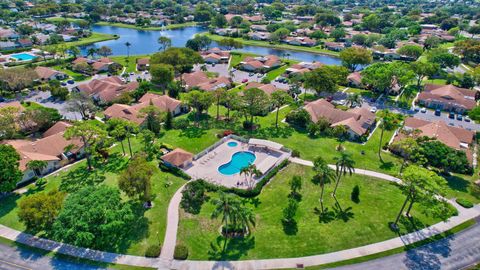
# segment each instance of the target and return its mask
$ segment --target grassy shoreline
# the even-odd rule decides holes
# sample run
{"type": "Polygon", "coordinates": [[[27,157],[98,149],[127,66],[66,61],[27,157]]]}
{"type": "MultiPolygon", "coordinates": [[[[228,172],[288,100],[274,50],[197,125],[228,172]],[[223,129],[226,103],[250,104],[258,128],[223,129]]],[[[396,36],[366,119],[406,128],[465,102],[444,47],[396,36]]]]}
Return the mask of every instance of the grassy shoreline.
{"type": "MultiPolygon", "coordinates": [[[[235,38],[233,39],[240,42],[244,45],[254,46],[258,46],[270,48],[290,50],[326,55],[336,57],[340,56],[338,52],[336,52],[327,50],[316,47],[309,47],[297,46],[285,44],[270,44],[269,42],[263,41],[250,40],[246,40],[242,38],[235,38]]],[[[225,38],[225,37],[204,32],[200,34],[208,37],[215,41],[218,41],[225,38]]]]}
{"type": "Polygon", "coordinates": [[[105,22],[103,21],[95,24],[95,25],[102,26],[111,26],[125,28],[140,30],[153,31],[170,30],[182,28],[187,27],[195,26],[198,24],[195,22],[190,22],[179,24],[172,24],[162,27],[155,26],[145,27],[134,25],[122,23],[105,22]]]}
{"type": "Polygon", "coordinates": [[[54,46],[65,45],[69,47],[74,46],[84,46],[100,42],[105,41],[116,39],[120,38],[119,37],[115,35],[111,34],[107,34],[95,32],[93,32],[92,35],[86,38],[79,39],[78,41],[64,42],[58,44],[52,45],[47,45],[47,49],[50,46],[54,46]]]}

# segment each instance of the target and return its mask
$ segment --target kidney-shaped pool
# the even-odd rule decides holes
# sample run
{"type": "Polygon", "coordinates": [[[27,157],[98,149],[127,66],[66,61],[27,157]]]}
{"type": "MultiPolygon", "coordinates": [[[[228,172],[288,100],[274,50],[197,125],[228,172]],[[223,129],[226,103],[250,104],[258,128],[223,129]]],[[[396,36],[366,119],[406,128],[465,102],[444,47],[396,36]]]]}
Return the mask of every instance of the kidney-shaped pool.
{"type": "Polygon", "coordinates": [[[251,152],[245,151],[240,151],[233,154],[231,159],[229,162],[219,166],[218,171],[223,174],[226,175],[233,175],[238,173],[244,168],[248,166],[254,162],[256,158],[255,154],[251,152]]]}

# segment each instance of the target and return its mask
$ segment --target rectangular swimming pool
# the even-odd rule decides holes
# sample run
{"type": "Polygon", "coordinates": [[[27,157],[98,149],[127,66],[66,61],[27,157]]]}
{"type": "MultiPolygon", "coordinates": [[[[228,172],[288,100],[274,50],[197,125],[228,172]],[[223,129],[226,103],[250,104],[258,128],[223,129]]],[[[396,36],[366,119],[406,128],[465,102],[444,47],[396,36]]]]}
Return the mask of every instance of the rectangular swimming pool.
{"type": "Polygon", "coordinates": [[[36,56],[26,53],[18,53],[20,54],[15,54],[11,55],[11,58],[13,58],[18,61],[30,61],[35,59],[36,57],[36,56]]]}

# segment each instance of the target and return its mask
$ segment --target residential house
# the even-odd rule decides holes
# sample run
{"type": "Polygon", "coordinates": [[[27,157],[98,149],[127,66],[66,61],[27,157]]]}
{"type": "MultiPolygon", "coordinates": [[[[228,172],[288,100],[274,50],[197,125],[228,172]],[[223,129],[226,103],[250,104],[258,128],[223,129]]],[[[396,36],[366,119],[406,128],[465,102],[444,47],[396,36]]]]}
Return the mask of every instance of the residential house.
{"type": "Polygon", "coordinates": [[[76,71],[83,72],[92,73],[94,74],[102,72],[107,72],[109,71],[111,66],[114,65],[119,65],[119,64],[106,57],[103,57],[99,59],[91,59],[83,57],[79,57],[72,61],[72,69],[76,71]],[[82,69],[81,69],[79,65],[85,63],[86,63],[91,67],[91,71],[86,71],[82,69]]]}
{"type": "Polygon", "coordinates": [[[245,90],[251,89],[253,88],[257,88],[261,90],[270,96],[273,92],[280,91],[286,91],[278,88],[272,84],[266,84],[255,82],[250,82],[245,86],[245,90]]]}
{"type": "Polygon", "coordinates": [[[267,28],[266,25],[251,25],[250,28],[252,31],[263,32],[267,32],[267,28]]]}
{"type": "Polygon", "coordinates": [[[423,91],[418,95],[417,101],[419,104],[430,108],[443,110],[448,111],[453,111],[459,113],[463,113],[466,111],[473,109],[476,105],[475,94],[476,96],[476,91],[471,90],[457,87],[453,85],[444,85],[426,84],[423,91]]]}
{"type": "Polygon", "coordinates": [[[306,46],[311,47],[316,45],[316,41],[315,40],[308,37],[292,37],[290,36],[286,38],[285,37],[284,42],[290,45],[302,46],[306,46]]]}
{"type": "Polygon", "coordinates": [[[110,103],[114,101],[121,95],[126,92],[131,92],[138,88],[139,84],[137,81],[132,82],[124,83],[119,77],[114,76],[101,79],[94,79],[87,83],[84,83],[76,86],[73,90],[85,93],[90,96],[95,100],[100,103],[110,103]]]}
{"type": "Polygon", "coordinates": [[[246,71],[255,72],[262,72],[275,68],[279,67],[281,65],[281,61],[280,58],[274,55],[266,55],[268,56],[252,57],[245,57],[243,61],[240,62],[239,67],[244,70],[246,71]]]}
{"type": "Polygon", "coordinates": [[[205,63],[211,64],[228,63],[230,59],[230,52],[228,51],[224,51],[218,48],[212,48],[212,49],[202,52],[201,54],[203,58],[205,63]]]}
{"type": "Polygon", "coordinates": [[[267,32],[252,32],[248,33],[249,38],[253,40],[268,41],[270,40],[271,34],[267,32]]]}
{"type": "Polygon", "coordinates": [[[294,64],[290,66],[290,67],[286,69],[284,75],[287,77],[289,77],[296,74],[303,74],[319,68],[323,66],[323,64],[319,62],[299,62],[301,63],[294,64]]]}
{"type": "Polygon", "coordinates": [[[223,76],[218,77],[214,78],[209,78],[205,72],[201,71],[197,71],[190,73],[186,73],[182,75],[182,80],[184,84],[187,89],[198,88],[207,91],[213,91],[219,88],[227,88],[231,87],[232,82],[230,78],[223,76]]]}
{"type": "Polygon", "coordinates": [[[28,48],[33,46],[33,42],[29,39],[19,39],[17,42],[20,47],[24,48],[28,48]]]}
{"type": "Polygon", "coordinates": [[[176,148],[176,149],[164,155],[160,158],[166,166],[174,167],[183,169],[187,168],[192,164],[193,158],[193,154],[184,150],[180,148],[176,148]]]}
{"type": "Polygon", "coordinates": [[[19,38],[20,37],[19,34],[12,29],[8,28],[9,29],[0,29],[0,38],[3,39],[8,39],[15,40],[19,38]]]}
{"type": "Polygon", "coordinates": [[[63,80],[67,78],[68,76],[64,73],[61,72],[47,67],[39,66],[35,68],[35,72],[37,73],[38,78],[42,81],[59,80],[63,80]]]}
{"type": "Polygon", "coordinates": [[[149,67],[149,58],[140,58],[142,59],[137,59],[136,62],[136,66],[138,71],[144,71],[148,69],[149,67]]]}
{"type": "Polygon", "coordinates": [[[24,174],[20,184],[29,180],[36,176],[44,175],[57,169],[82,156],[83,154],[83,143],[78,139],[73,139],[69,140],[65,139],[63,135],[65,131],[71,124],[64,122],[58,122],[44,133],[42,138],[35,140],[8,140],[2,143],[11,145],[20,154],[20,170],[22,170],[24,174]],[[47,161],[47,166],[41,172],[36,172],[27,168],[29,162],[34,160],[47,161]]]}
{"type": "Polygon", "coordinates": [[[174,116],[176,116],[187,110],[185,108],[179,100],[170,97],[166,95],[159,95],[151,93],[148,93],[141,97],[139,103],[132,105],[118,104],[114,104],[106,109],[104,113],[106,119],[114,118],[118,118],[127,120],[135,123],[140,125],[145,121],[145,116],[141,114],[141,109],[145,108],[151,104],[163,112],[170,112],[174,116]]]}
{"type": "Polygon", "coordinates": [[[347,81],[349,85],[350,86],[358,88],[362,88],[364,87],[362,83],[362,76],[360,72],[352,72],[354,73],[350,73],[347,77],[347,81]]]}
{"type": "Polygon", "coordinates": [[[355,108],[345,111],[340,109],[336,109],[334,105],[324,99],[321,99],[311,102],[304,106],[304,108],[310,115],[312,121],[316,123],[319,119],[323,118],[327,120],[332,127],[339,126],[346,126],[350,138],[357,139],[367,134],[374,129],[376,122],[375,114],[364,108],[355,108]]]}
{"type": "Polygon", "coordinates": [[[424,136],[435,139],[456,150],[465,151],[470,162],[473,160],[473,153],[471,149],[473,145],[475,136],[475,132],[459,127],[449,126],[442,120],[430,121],[413,117],[409,117],[405,119],[403,128],[405,132],[399,132],[396,136],[394,140],[397,141],[407,136],[411,135],[413,131],[417,131],[416,136],[424,136]]]}
{"type": "Polygon", "coordinates": [[[325,48],[329,50],[336,51],[341,51],[346,48],[344,43],[336,42],[325,42],[324,45],[325,48]]]}
{"type": "Polygon", "coordinates": [[[12,50],[18,48],[18,46],[15,42],[9,41],[0,41],[0,50],[12,50]]]}

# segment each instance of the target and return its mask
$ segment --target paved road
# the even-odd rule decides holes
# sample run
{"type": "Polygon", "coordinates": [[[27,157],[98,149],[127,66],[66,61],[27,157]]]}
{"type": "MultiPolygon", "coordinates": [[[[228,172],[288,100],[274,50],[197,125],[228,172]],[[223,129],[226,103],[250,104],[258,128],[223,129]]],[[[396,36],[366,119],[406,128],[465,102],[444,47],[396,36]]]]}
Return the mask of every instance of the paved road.
{"type": "Polygon", "coordinates": [[[44,256],[38,253],[35,253],[29,250],[17,247],[12,247],[5,244],[0,244],[0,270],[17,270],[36,269],[47,270],[51,269],[62,270],[84,270],[105,269],[97,267],[75,263],[55,257],[48,256],[44,256]]]}
{"type": "Polygon", "coordinates": [[[473,264],[480,262],[480,225],[477,219],[477,224],[455,235],[427,245],[398,254],[350,266],[334,268],[336,270],[352,270],[375,269],[393,269],[400,270],[404,269],[408,270],[412,269],[433,270],[462,269],[473,264]]]}

